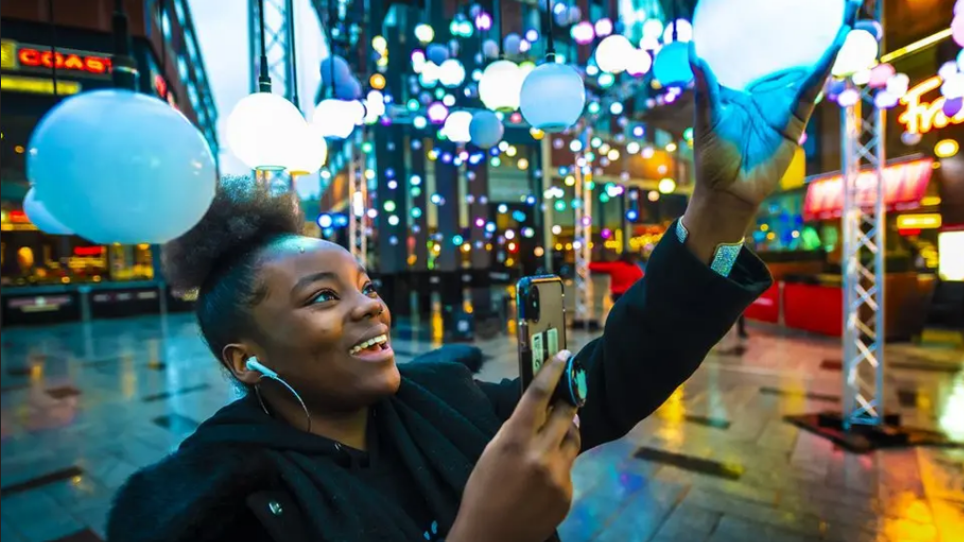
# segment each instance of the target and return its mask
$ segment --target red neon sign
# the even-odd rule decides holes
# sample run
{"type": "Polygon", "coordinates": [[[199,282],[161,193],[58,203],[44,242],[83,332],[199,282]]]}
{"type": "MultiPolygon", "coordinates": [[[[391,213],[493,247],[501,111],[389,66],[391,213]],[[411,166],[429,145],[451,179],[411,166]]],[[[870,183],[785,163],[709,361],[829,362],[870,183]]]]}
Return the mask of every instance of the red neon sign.
{"type": "Polygon", "coordinates": [[[73,248],[74,255],[81,257],[86,257],[99,256],[103,255],[104,247],[100,246],[79,246],[73,248]]]}
{"type": "MultiPolygon", "coordinates": [[[[884,203],[891,210],[899,210],[918,206],[925,192],[932,174],[932,159],[924,159],[885,167],[884,173],[884,203]]],[[[804,204],[803,213],[806,219],[840,217],[843,206],[843,180],[840,174],[816,180],[809,184],[804,204]]],[[[857,180],[857,200],[862,207],[872,207],[876,201],[876,179],[871,171],[862,171],[857,180]]]]}
{"type": "Polygon", "coordinates": [[[111,60],[107,57],[57,52],[55,56],[52,51],[44,51],[32,48],[20,48],[17,53],[19,63],[23,66],[53,68],[56,61],[56,69],[78,71],[100,75],[108,73],[111,68],[111,60]]]}

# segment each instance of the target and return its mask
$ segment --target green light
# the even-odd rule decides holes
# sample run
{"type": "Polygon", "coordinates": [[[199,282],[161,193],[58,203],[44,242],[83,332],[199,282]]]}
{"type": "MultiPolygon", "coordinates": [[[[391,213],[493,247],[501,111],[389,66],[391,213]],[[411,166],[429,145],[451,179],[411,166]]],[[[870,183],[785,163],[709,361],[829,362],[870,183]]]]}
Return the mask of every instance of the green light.
{"type": "Polygon", "coordinates": [[[599,197],[599,201],[603,203],[606,203],[610,201],[610,196],[609,198],[608,194],[602,193],[599,197]]]}
{"type": "Polygon", "coordinates": [[[587,152],[584,156],[587,161],[589,162],[593,162],[596,158],[596,157],[595,153],[591,152],[587,152]]]}
{"type": "Polygon", "coordinates": [[[600,104],[597,102],[591,102],[588,106],[588,110],[590,114],[595,114],[599,113],[600,109],[600,104]]]}
{"type": "Polygon", "coordinates": [[[387,200],[384,204],[384,207],[383,205],[385,211],[390,213],[395,211],[396,207],[396,206],[395,202],[391,200],[387,200]]]}
{"type": "Polygon", "coordinates": [[[684,139],[688,141],[692,141],[694,136],[694,132],[692,127],[689,127],[684,130],[683,135],[684,139]]]}
{"type": "Polygon", "coordinates": [[[407,103],[407,107],[410,111],[414,111],[418,110],[420,105],[419,102],[415,99],[410,99],[407,103]]]}
{"type": "Polygon", "coordinates": [[[369,153],[372,151],[373,147],[371,143],[370,142],[366,142],[364,143],[363,143],[361,148],[364,153],[369,153]]]}
{"type": "Polygon", "coordinates": [[[492,157],[490,161],[490,165],[493,167],[499,167],[501,164],[501,159],[498,157],[492,157]]]}
{"type": "Polygon", "coordinates": [[[421,193],[421,188],[416,186],[411,188],[411,195],[414,197],[418,197],[421,193]]]}
{"type": "Polygon", "coordinates": [[[558,200],[554,203],[554,207],[556,210],[561,212],[566,210],[566,203],[562,200],[558,200]]]}
{"type": "Polygon", "coordinates": [[[602,139],[597,136],[591,139],[590,144],[592,148],[598,148],[603,144],[602,139]]]}
{"type": "Polygon", "coordinates": [[[603,88],[608,88],[612,86],[615,82],[615,78],[613,74],[609,73],[604,73],[599,76],[598,80],[598,84],[603,88]]]}
{"type": "Polygon", "coordinates": [[[441,88],[437,88],[434,93],[436,98],[437,99],[442,100],[445,95],[445,91],[441,88]]]}
{"type": "Polygon", "coordinates": [[[594,190],[596,185],[595,186],[595,182],[591,181],[587,183],[586,184],[585,186],[587,190],[594,190]]]}
{"type": "Polygon", "coordinates": [[[411,216],[414,218],[420,218],[422,215],[422,211],[420,208],[416,207],[411,210],[411,216]]]}

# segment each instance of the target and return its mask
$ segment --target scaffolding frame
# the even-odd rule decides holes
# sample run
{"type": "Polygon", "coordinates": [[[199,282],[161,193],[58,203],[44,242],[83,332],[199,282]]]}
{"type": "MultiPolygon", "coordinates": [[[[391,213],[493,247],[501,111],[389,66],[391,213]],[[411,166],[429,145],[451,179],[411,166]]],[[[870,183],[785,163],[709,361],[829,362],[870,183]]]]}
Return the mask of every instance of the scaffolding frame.
{"type": "Polygon", "coordinates": [[[874,106],[873,88],[858,89],[851,84],[851,89],[860,93],[860,99],[853,105],[842,109],[842,164],[844,196],[842,216],[843,242],[842,266],[843,280],[843,391],[842,420],[844,429],[849,430],[856,426],[881,426],[884,422],[885,389],[884,385],[886,332],[884,316],[885,289],[886,212],[884,184],[886,112],[874,106]],[[873,183],[869,190],[873,195],[872,201],[866,201],[867,188],[862,185],[873,183]]]}
{"type": "MultiPolygon", "coordinates": [[[[248,28],[249,33],[250,56],[257,64],[260,53],[259,2],[263,1],[265,8],[265,41],[268,70],[274,92],[292,101],[295,91],[291,83],[292,65],[289,43],[289,23],[287,0],[252,0],[248,0],[249,8],[248,28]]],[[[260,66],[254,65],[250,75],[250,87],[252,93],[259,91],[258,78],[260,66]]]]}

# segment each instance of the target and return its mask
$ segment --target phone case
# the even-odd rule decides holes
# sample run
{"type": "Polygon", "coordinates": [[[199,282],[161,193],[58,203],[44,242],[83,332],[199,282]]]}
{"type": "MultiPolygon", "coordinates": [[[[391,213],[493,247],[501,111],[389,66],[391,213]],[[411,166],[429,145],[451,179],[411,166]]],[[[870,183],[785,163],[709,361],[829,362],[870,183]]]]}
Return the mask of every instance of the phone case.
{"type": "Polygon", "coordinates": [[[566,315],[564,300],[564,286],[561,278],[554,275],[523,277],[517,284],[517,305],[519,357],[519,369],[523,390],[529,385],[543,363],[551,356],[562,350],[567,348],[566,315]],[[529,306],[530,295],[533,290],[538,290],[538,309],[534,315],[533,307],[529,306]]]}

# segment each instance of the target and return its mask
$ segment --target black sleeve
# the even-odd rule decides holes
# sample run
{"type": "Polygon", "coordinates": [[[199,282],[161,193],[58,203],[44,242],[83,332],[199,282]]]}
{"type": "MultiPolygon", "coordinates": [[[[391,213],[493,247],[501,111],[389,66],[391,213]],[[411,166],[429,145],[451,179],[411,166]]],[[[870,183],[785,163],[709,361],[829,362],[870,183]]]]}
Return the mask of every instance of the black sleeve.
{"type": "MultiPolygon", "coordinates": [[[[603,336],[586,345],[577,355],[588,370],[588,395],[586,404],[580,412],[582,441],[584,450],[621,438],[639,422],[655,410],[684,382],[694,373],[710,350],[726,333],[746,307],[771,285],[772,280],[765,265],[748,249],[742,251],[729,277],[721,276],[695,257],[672,233],[667,233],[653,252],[644,277],[619,299],[608,316],[603,336]]],[[[506,379],[499,383],[479,383],[503,420],[509,417],[520,397],[519,381],[506,379]]],[[[675,224],[668,231],[674,232],[675,224]]]]}

